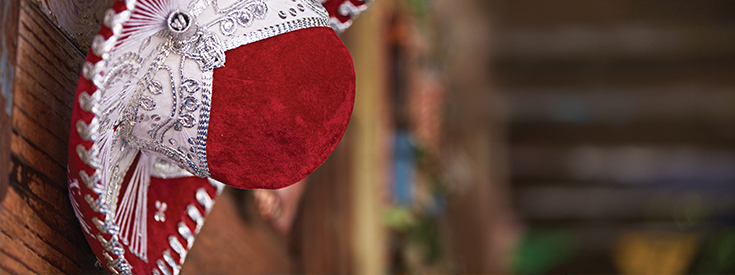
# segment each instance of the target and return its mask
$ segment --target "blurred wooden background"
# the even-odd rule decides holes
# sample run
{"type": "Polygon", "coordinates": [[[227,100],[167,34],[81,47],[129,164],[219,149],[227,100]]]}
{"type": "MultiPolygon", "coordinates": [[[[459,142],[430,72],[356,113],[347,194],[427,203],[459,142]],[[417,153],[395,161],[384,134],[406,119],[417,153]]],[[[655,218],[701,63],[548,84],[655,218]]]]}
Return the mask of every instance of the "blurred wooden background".
{"type": "Polygon", "coordinates": [[[628,232],[662,232],[661,239],[668,239],[666,232],[689,234],[698,238],[698,246],[691,251],[699,256],[683,257],[684,273],[713,272],[696,269],[708,239],[717,231],[732,224],[735,200],[735,110],[735,1],[538,1],[495,1],[493,59],[490,64],[496,90],[502,95],[507,115],[514,205],[529,228],[547,232],[564,232],[573,239],[574,252],[550,273],[615,273],[624,271],[614,255],[628,232]]]}

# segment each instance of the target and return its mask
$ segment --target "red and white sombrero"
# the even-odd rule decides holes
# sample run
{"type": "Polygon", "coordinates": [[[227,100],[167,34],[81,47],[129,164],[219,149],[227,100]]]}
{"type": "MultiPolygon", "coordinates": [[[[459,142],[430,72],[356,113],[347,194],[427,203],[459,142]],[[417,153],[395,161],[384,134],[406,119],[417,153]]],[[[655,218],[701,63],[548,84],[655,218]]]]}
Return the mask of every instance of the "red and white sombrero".
{"type": "Polygon", "coordinates": [[[111,273],[177,274],[208,212],[224,184],[240,188],[280,188],[299,181],[323,163],[339,142],[350,118],[354,99],[354,70],[349,53],[330,26],[340,31],[349,25],[349,19],[363,8],[364,1],[267,0],[126,0],[117,2],[105,15],[103,27],[95,38],[84,65],[75,96],[69,152],[69,188],[72,204],[90,245],[103,266],[111,273]],[[321,2],[333,12],[332,18],[321,2]]]}

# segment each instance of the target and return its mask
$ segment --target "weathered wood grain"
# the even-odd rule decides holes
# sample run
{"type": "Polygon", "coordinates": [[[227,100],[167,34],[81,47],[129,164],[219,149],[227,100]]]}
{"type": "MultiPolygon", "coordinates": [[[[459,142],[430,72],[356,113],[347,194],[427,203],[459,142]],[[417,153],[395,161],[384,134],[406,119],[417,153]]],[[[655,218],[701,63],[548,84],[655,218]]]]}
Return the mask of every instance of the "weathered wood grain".
{"type": "Polygon", "coordinates": [[[65,164],[67,160],[67,140],[51,134],[48,128],[44,127],[38,123],[31,117],[33,115],[27,113],[16,107],[13,110],[13,115],[12,117],[14,126],[24,126],[22,127],[15,127],[16,133],[22,138],[33,144],[37,145],[40,150],[48,153],[51,159],[56,163],[61,164],[65,164]]]}
{"type": "Polygon", "coordinates": [[[83,51],[86,52],[90,47],[92,39],[97,33],[101,24],[106,9],[112,6],[115,0],[30,0],[36,3],[51,22],[55,26],[65,34],[72,42],[76,46],[83,51]]]}
{"type": "MultiPolygon", "coordinates": [[[[48,96],[42,95],[45,93],[51,93],[51,91],[46,90],[39,84],[30,78],[30,74],[20,68],[17,72],[18,78],[16,82],[18,85],[16,89],[18,93],[14,98],[14,106],[18,108],[28,116],[36,123],[51,133],[53,137],[63,140],[68,140],[69,128],[71,120],[71,113],[67,111],[62,113],[54,110],[64,109],[59,102],[48,96]],[[34,95],[37,92],[38,96],[34,95]]],[[[71,108],[66,109],[71,110],[71,108]]]]}
{"type": "MultiPolygon", "coordinates": [[[[44,223],[35,213],[37,210],[30,205],[21,203],[23,200],[22,195],[18,193],[14,189],[9,192],[6,201],[9,204],[3,204],[3,210],[9,213],[0,216],[0,227],[5,235],[11,236],[13,243],[12,247],[9,251],[17,252],[19,246],[25,247],[21,251],[28,250],[27,254],[40,258],[44,261],[37,261],[31,266],[41,268],[38,272],[43,273],[60,273],[62,269],[66,272],[80,272],[79,266],[68,257],[74,257],[74,255],[63,252],[78,250],[52,227],[44,223]]],[[[19,257],[26,260],[27,256],[19,257]]]]}
{"type": "Polygon", "coordinates": [[[23,195],[25,199],[24,203],[28,204],[34,211],[39,213],[38,217],[46,224],[48,228],[54,230],[64,236],[69,236],[73,242],[82,241],[82,239],[73,239],[79,229],[75,216],[71,209],[66,187],[60,188],[46,184],[49,180],[30,167],[22,165],[15,161],[11,171],[14,177],[12,183],[23,183],[23,185],[18,184],[15,189],[19,194],[23,195]]]}
{"type": "Polygon", "coordinates": [[[0,113],[0,201],[4,197],[8,184],[8,176],[10,164],[10,150],[11,128],[12,98],[14,71],[16,57],[18,16],[19,10],[18,1],[14,0],[0,0],[0,6],[3,10],[0,13],[0,113]]]}
{"type": "Polygon", "coordinates": [[[289,237],[291,254],[295,256],[297,268],[292,272],[306,274],[345,274],[354,273],[352,262],[351,244],[352,236],[351,224],[352,220],[352,201],[350,180],[351,154],[350,150],[353,144],[352,134],[348,131],[335,151],[325,163],[309,177],[298,214],[289,237]]]}
{"type": "Polygon", "coordinates": [[[0,236],[0,242],[4,244],[2,251],[7,257],[8,260],[12,259],[16,262],[8,265],[8,268],[18,270],[21,265],[28,271],[28,274],[34,273],[38,274],[43,273],[61,273],[59,270],[51,265],[35,252],[31,250],[15,239],[15,236],[11,236],[4,232],[0,236]]]}
{"type": "Polygon", "coordinates": [[[17,47],[14,65],[12,117],[4,126],[13,129],[6,133],[10,138],[9,146],[11,158],[8,172],[3,175],[9,177],[9,187],[0,204],[0,228],[2,240],[0,250],[3,255],[0,266],[4,273],[96,273],[94,257],[80,229],[69,202],[66,180],[67,144],[74,91],[84,55],[50,23],[37,7],[27,1],[15,1],[18,7],[16,43],[17,47]]]}

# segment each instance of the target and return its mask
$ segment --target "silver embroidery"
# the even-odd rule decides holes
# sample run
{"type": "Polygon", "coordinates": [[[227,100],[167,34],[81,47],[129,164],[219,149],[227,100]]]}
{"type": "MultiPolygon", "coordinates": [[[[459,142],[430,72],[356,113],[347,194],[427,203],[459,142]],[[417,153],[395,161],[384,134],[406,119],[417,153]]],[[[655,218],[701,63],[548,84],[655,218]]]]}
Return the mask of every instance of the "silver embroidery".
{"type": "Polygon", "coordinates": [[[108,240],[106,240],[102,234],[97,234],[97,238],[105,250],[109,251],[116,255],[119,255],[124,254],[125,251],[123,246],[118,240],[118,239],[117,235],[112,235],[112,237],[108,240]]]}
{"type": "Polygon", "coordinates": [[[191,204],[187,206],[187,213],[190,218],[195,222],[196,226],[195,230],[194,231],[195,234],[199,232],[203,224],[204,220],[203,216],[201,214],[195,205],[191,204]]]}
{"type": "Polygon", "coordinates": [[[151,176],[164,179],[187,177],[194,176],[185,170],[178,167],[178,166],[158,157],[153,165],[153,168],[151,172],[151,176]]]}
{"type": "Polygon", "coordinates": [[[87,124],[82,120],[77,121],[76,125],[77,131],[81,138],[86,141],[96,140],[98,136],[99,121],[96,117],[91,120],[89,124],[87,124]]]}
{"type": "Polygon", "coordinates": [[[108,210],[107,205],[102,199],[102,197],[97,197],[99,198],[95,199],[89,194],[85,194],[84,198],[90,206],[90,208],[94,211],[101,214],[105,215],[110,213],[109,208],[108,210]]]}
{"type": "Polygon", "coordinates": [[[179,234],[186,240],[187,244],[187,249],[189,249],[192,247],[194,240],[194,236],[188,226],[183,222],[179,222],[177,226],[179,234]]]}
{"type": "Polygon", "coordinates": [[[211,178],[207,178],[209,183],[214,187],[216,188],[217,194],[218,195],[220,195],[222,192],[224,188],[224,184],[218,181],[211,178]]]}
{"type": "Polygon", "coordinates": [[[209,213],[214,204],[214,200],[212,199],[204,188],[199,188],[196,193],[196,198],[199,203],[204,207],[205,211],[205,213],[209,213]]]}
{"type": "MultiPolygon", "coordinates": [[[[131,273],[131,268],[124,256],[126,246],[118,235],[119,228],[115,221],[122,182],[136,155],[142,150],[157,157],[150,175],[168,178],[194,175],[202,177],[209,176],[206,145],[212,94],[212,69],[225,65],[227,50],[280,34],[309,27],[328,26],[328,16],[322,7],[311,0],[191,0],[186,7],[175,4],[159,7],[167,13],[159,23],[151,21],[154,31],[149,34],[133,33],[139,28],[122,25],[134,20],[136,25],[147,19],[133,12],[136,0],[124,0],[129,10],[118,12],[108,10],[103,22],[114,34],[106,39],[100,35],[94,38],[92,50],[102,60],[83,64],[82,76],[96,85],[97,90],[81,92],[78,99],[81,110],[95,114],[93,122],[76,121],[74,126],[82,139],[92,141],[91,148],[80,145],[75,148],[79,159],[94,170],[89,173],[81,170],[78,177],[92,193],[82,197],[95,214],[92,221],[101,234],[95,236],[105,250],[103,254],[109,270],[114,273],[131,273]]],[[[187,242],[185,248],[176,242],[169,243],[182,259],[203,223],[203,215],[195,205],[189,205],[185,212],[196,224],[195,232],[179,227],[179,232],[187,242]]],[[[153,261],[159,266],[155,273],[178,274],[179,268],[166,249],[162,260],[153,261]]],[[[208,213],[214,200],[205,192],[197,192],[196,198],[208,213]]],[[[157,208],[154,219],[165,221],[165,206],[162,202],[157,208]]],[[[219,195],[222,189],[222,183],[210,180],[219,195]]],[[[140,6],[154,3],[141,1],[140,6]]]]}
{"type": "Polygon", "coordinates": [[[173,236],[169,236],[168,238],[169,242],[169,246],[179,255],[179,264],[183,264],[184,261],[187,255],[187,250],[180,242],[177,237],[173,236]]]}
{"type": "Polygon", "coordinates": [[[119,227],[115,224],[113,220],[109,218],[105,218],[106,220],[107,221],[102,222],[99,218],[95,217],[91,220],[95,225],[99,231],[105,234],[117,235],[119,232],[119,227]]]}
{"type": "Polygon", "coordinates": [[[195,17],[197,17],[208,7],[209,3],[212,0],[192,0],[189,6],[188,7],[189,12],[195,17]]]}
{"type": "Polygon", "coordinates": [[[161,222],[165,222],[166,220],[165,212],[167,209],[167,205],[165,202],[157,201],[155,202],[156,212],[154,216],[155,221],[161,222]]]}
{"type": "Polygon", "coordinates": [[[244,27],[250,27],[253,23],[254,20],[261,20],[265,19],[268,7],[263,0],[251,0],[247,1],[240,1],[224,9],[220,9],[216,3],[214,5],[218,14],[226,14],[226,15],[210,23],[206,27],[207,29],[219,24],[220,31],[226,36],[232,36],[237,31],[238,25],[244,27]]]}
{"type": "Polygon", "coordinates": [[[99,110],[96,109],[96,105],[95,103],[99,101],[101,97],[101,92],[95,92],[91,95],[90,95],[86,93],[81,93],[78,100],[80,105],[80,108],[86,112],[95,113],[99,110]]]}
{"type": "Polygon", "coordinates": [[[188,11],[180,7],[169,14],[164,29],[141,46],[129,46],[130,51],[119,49],[112,67],[105,76],[103,91],[118,85],[127,85],[117,77],[123,73],[138,81],[131,81],[123,95],[130,98],[126,106],[111,104],[104,111],[110,119],[103,122],[103,128],[117,127],[116,135],[126,144],[132,148],[150,151],[197,176],[204,177],[210,176],[206,158],[206,136],[208,129],[211,96],[212,70],[225,64],[225,51],[243,45],[288,32],[309,27],[328,26],[326,11],[319,5],[310,0],[283,0],[279,1],[249,0],[223,1],[191,1],[188,11]],[[173,70],[166,64],[177,64],[180,70],[173,70]],[[196,64],[194,71],[189,63],[196,64]]]}
{"type": "Polygon", "coordinates": [[[99,170],[95,170],[95,172],[90,177],[84,170],[80,170],[79,173],[80,178],[87,188],[92,190],[93,192],[98,193],[102,193],[104,187],[100,184],[99,183],[101,179],[101,175],[99,170]]]}
{"type": "Polygon", "coordinates": [[[139,102],[140,107],[147,111],[152,111],[155,109],[156,105],[155,101],[150,97],[146,96],[141,96],[139,102]]]}
{"type": "Polygon", "coordinates": [[[84,145],[80,144],[75,148],[80,159],[86,164],[94,168],[99,169],[101,165],[100,161],[97,156],[99,152],[98,146],[93,145],[89,150],[85,149],[84,145]]]}
{"type": "Polygon", "coordinates": [[[172,256],[171,255],[169,250],[168,249],[163,251],[163,258],[166,263],[171,267],[172,273],[174,275],[175,275],[179,274],[180,268],[180,266],[174,261],[172,256]]]}
{"type": "Polygon", "coordinates": [[[200,28],[191,36],[186,39],[172,41],[170,48],[174,53],[180,55],[197,62],[201,71],[205,71],[224,66],[225,60],[224,50],[219,46],[221,43],[220,38],[213,33],[200,28]]]}
{"type": "Polygon", "coordinates": [[[172,275],[171,271],[168,268],[163,260],[159,259],[157,261],[156,259],[156,264],[159,269],[164,275],[172,275]]]}
{"type": "Polygon", "coordinates": [[[159,81],[155,80],[151,80],[151,81],[148,86],[148,92],[152,94],[153,95],[159,95],[162,93],[163,87],[161,83],[159,81]]]}

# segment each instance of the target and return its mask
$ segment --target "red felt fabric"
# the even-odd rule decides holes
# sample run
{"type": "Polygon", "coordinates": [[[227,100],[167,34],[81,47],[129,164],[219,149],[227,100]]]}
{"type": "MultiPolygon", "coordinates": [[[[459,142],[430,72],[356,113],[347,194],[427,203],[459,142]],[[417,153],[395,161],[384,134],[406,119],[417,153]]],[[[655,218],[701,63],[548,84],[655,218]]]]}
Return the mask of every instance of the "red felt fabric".
{"type": "Polygon", "coordinates": [[[169,236],[175,236],[185,248],[188,242],[178,233],[178,224],[182,222],[187,225],[193,234],[196,229],[196,223],[187,214],[187,206],[192,205],[196,207],[202,216],[206,217],[205,209],[196,199],[196,193],[198,189],[204,189],[213,200],[217,197],[216,190],[205,178],[189,177],[170,179],[163,179],[152,177],[148,192],[147,219],[147,230],[148,252],[149,261],[146,263],[128,251],[125,256],[133,267],[133,274],[150,274],[152,269],[156,266],[155,259],[162,259],[163,251],[168,250],[177,263],[180,259],[180,255],[171,249],[169,242],[169,236]],[[158,211],[155,204],[156,200],[165,203],[165,222],[155,221],[155,215],[158,211]]]}
{"type": "Polygon", "coordinates": [[[212,177],[234,187],[247,189],[262,188],[274,189],[284,187],[299,181],[312,172],[326,160],[340,140],[346,128],[353,108],[355,83],[354,67],[349,52],[331,28],[319,27],[295,31],[243,46],[226,52],[226,66],[214,70],[210,121],[207,139],[207,158],[212,177]]]}

